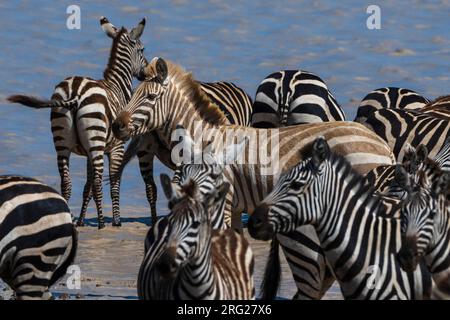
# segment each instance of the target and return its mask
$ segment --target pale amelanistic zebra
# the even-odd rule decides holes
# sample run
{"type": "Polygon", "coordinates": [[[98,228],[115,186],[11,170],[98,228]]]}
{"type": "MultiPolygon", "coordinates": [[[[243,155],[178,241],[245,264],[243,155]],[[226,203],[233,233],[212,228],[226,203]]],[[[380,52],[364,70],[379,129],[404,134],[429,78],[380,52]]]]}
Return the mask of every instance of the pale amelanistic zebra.
{"type": "Polygon", "coordinates": [[[232,229],[216,230],[212,229],[210,213],[211,208],[222,207],[229,187],[229,183],[225,183],[218,189],[204,197],[192,179],[188,184],[180,186],[171,182],[168,176],[162,175],[161,181],[164,191],[170,200],[169,207],[171,211],[168,216],[161,219],[166,221],[157,223],[158,230],[155,235],[165,241],[148,241],[149,248],[146,253],[138,275],[138,296],[142,299],[184,300],[188,299],[209,300],[230,300],[253,299],[255,294],[253,278],[254,263],[251,249],[244,237],[232,229]]]}
{"type": "Polygon", "coordinates": [[[419,110],[429,103],[429,100],[410,89],[394,87],[384,87],[372,91],[363,98],[359,105],[356,117],[354,121],[361,123],[365,122],[369,115],[378,110],[383,109],[394,109],[419,110]]]}
{"type": "Polygon", "coordinates": [[[251,123],[253,127],[264,128],[275,128],[290,125],[334,121],[345,121],[345,114],[335,99],[322,79],[316,75],[310,72],[299,70],[283,70],[272,74],[268,76],[262,81],[257,90],[254,103],[251,123]]]}
{"type": "Polygon", "coordinates": [[[147,62],[143,53],[144,47],[139,39],[145,27],[145,18],[130,33],[124,28],[119,30],[110,23],[106,18],[102,17],[100,23],[107,35],[113,39],[108,65],[104,72],[104,80],[95,80],[84,77],[69,77],[56,86],[50,102],[27,96],[19,95],[8,97],[9,101],[37,108],[53,107],[51,114],[51,126],[61,180],[61,192],[64,198],[68,201],[71,195],[71,181],[69,171],[69,160],[72,152],[87,157],[87,181],[84,188],[82,208],[78,221],[79,226],[84,225],[84,219],[89,203],[93,195],[96,204],[98,216],[98,228],[104,228],[104,219],[102,209],[102,201],[103,197],[102,184],[104,165],[104,155],[108,155],[110,176],[114,177],[111,181],[111,195],[113,207],[113,226],[120,226],[120,210],[119,205],[120,183],[120,177],[115,175],[122,161],[124,150],[124,144],[121,140],[115,139],[111,131],[111,124],[131,97],[133,77],[141,78],[147,62]],[[74,106],[69,110],[58,105],[60,101],[74,106]]]}
{"type": "MultiPolygon", "coordinates": [[[[152,222],[155,223],[157,218],[156,201],[157,203],[157,190],[154,178],[153,165],[155,156],[167,167],[175,170],[175,166],[170,157],[173,145],[172,143],[165,144],[163,139],[161,139],[157,130],[138,137],[134,138],[125,152],[124,159],[120,168],[116,174],[121,176],[124,168],[133,158],[135,154],[138,154],[140,171],[145,184],[146,194],[150,207],[152,222]]],[[[200,82],[201,89],[214,104],[216,104],[225,115],[229,124],[248,126],[250,122],[250,118],[252,111],[252,100],[244,90],[229,82],[220,82],[208,83],[200,82]]]]}
{"type": "MultiPolygon", "coordinates": [[[[154,59],[146,69],[146,80],[137,87],[128,106],[118,118],[112,129],[118,138],[125,139],[142,134],[159,128],[163,140],[169,143],[174,132],[182,126],[190,137],[195,137],[195,132],[200,126],[205,135],[204,141],[212,141],[211,136],[220,137],[232,130],[237,134],[251,138],[250,143],[246,143],[241,155],[245,158],[242,162],[226,165],[224,171],[224,179],[232,185],[227,195],[225,213],[225,224],[241,229],[241,212],[252,212],[256,205],[271,191],[273,184],[280,176],[280,172],[293,166],[301,160],[301,152],[308,148],[317,136],[322,135],[329,139],[331,147],[334,151],[346,157],[357,171],[363,174],[380,165],[394,163],[393,155],[385,143],[371,131],[356,123],[348,122],[329,122],[272,129],[261,129],[226,125],[226,119],[217,107],[210,102],[202,92],[200,87],[191,75],[175,64],[166,62],[162,59],[154,59]],[[272,152],[278,155],[271,164],[280,169],[266,172],[267,167],[260,162],[250,163],[251,155],[261,155],[261,148],[273,144],[272,152]]],[[[302,241],[303,255],[308,263],[298,269],[298,283],[303,283],[305,288],[305,296],[315,298],[323,295],[322,281],[326,272],[323,261],[324,257],[318,251],[320,244],[312,227],[306,227],[298,232],[303,236],[296,239],[302,241]]],[[[211,149],[221,150],[223,139],[213,139],[211,149]]]]}
{"type": "Polygon", "coordinates": [[[76,254],[77,244],[77,232],[73,226],[71,214],[67,203],[60,194],[50,187],[34,179],[18,176],[8,175],[10,176],[0,176],[0,278],[8,284],[15,292],[18,299],[50,299],[52,295],[48,289],[65,274],[67,269],[73,262],[76,254]]]}
{"type": "MultiPolygon", "coordinates": [[[[319,138],[314,142],[311,157],[301,162],[281,177],[272,191],[255,210],[249,220],[249,233],[257,239],[269,239],[279,232],[288,232],[306,224],[312,224],[317,232],[328,262],[340,284],[343,295],[346,299],[427,299],[431,293],[431,276],[423,264],[412,273],[408,273],[402,270],[396,256],[400,249],[401,237],[399,220],[394,218],[403,205],[387,207],[363,177],[353,170],[350,164],[342,157],[331,152],[327,143],[324,139],[319,138]]],[[[424,210],[435,211],[436,200],[430,197],[428,205],[424,206],[424,210]]],[[[404,169],[400,174],[408,176],[404,169]]],[[[418,194],[412,198],[418,198],[418,194]]]]}

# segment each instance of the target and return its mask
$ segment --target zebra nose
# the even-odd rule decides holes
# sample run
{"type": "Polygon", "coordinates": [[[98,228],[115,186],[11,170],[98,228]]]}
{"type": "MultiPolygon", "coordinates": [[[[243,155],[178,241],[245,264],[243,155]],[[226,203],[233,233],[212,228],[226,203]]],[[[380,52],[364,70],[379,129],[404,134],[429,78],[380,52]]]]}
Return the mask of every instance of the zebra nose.
{"type": "Polygon", "coordinates": [[[136,77],[139,81],[143,81],[145,80],[145,76],[144,69],[141,69],[138,73],[136,77]]]}
{"type": "Polygon", "coordinates": [[[414,272],[418,264],[418,256],[415,249],[406,245],[402,245],[401,249],[400,250],[397,255],[397,258],[402,269],[407,272],[414,272]]]}
{"type": "Polygon", "coordinates": [[[173,278],[177,272],[178,268],[178,266],[173,255],[166,251],[162,255],[158,260],[156,264],[157,271],[159,272],[162,277],[167,278],[173,278]]]}
{"type": "Polygon", "coordinates": [[[269,240],[272,235],[271,228],[268,222],[268,216],[269,208],[266,203],[262,203],[255,209],[253,213],[250,217],[248,223],[248,230],[251,236],[256,239],[265,240],[269,240]]]}

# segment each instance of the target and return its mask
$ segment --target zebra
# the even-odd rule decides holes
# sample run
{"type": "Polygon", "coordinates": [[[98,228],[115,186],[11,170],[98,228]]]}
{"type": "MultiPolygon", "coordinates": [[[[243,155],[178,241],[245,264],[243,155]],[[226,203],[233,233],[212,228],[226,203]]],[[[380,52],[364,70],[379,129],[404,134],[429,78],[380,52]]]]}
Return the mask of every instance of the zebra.
{"type": "Polygon", "coordinates": [[[270,74],[264,79],[257,89],[253,109],[252,120],[251,122],[253,127],[262,128],[275,128],[289,125],[333,121],[345,121],[345,115],[342,109],[322,79],[316,75],[310,72],[299,70],[284,70],[270,74]]]}
{"type": "MultiPolygon", "coordinates": [[[[313,144],[311,156],[294,167],[280,178],[270,194],[263,200],[250,217],[248,226],[250,235],[256,239],[267,240],[279,232],[288,232],[306,224],[312,224],[317,232],[327,259],[340,284],[343,295],[346,299],[428,299],[431,293],[431,276],[423,263],[412,273],[405,272],[400,266],[396,255],[400,248],[400,221],[392,216],[397,216],[403,202],[399,206],[387,207],[364,178],[353,170],[349,162],[342,157],[331,152],[325,139],[319,137],[313,144]],[[376,280],[374,283],[374,272],[377,272],[376,280]]],[[[435,211],[436,199],[430,198],[429,203],[423,210],[435,211]]],[[[408,177],[406,170],[400,169],[399,174],[403,177],[408,177]]],[[[412,198],[417,198],[420,194],[414,194],[412,198]]]]}
{"type": "Polygon", "coordinates": [[[113,226],[121,226],[119,205],[120,187],[120,178],[115,175],[122,161],[124,150],[124,144],[121,140],[115,139],[111,131],[111,124],[117,115],[131,98],[133,76],[141,80],[143,75],[142,70],[148,64],[144,54],[144,47],[140,40],[146,22],[145,18],[134,28],[129,32],[123,27],[119,30],[110,23],[107,18],[102,17],[99,22],[105,32],[113,41],[108,64],[104,72],[104,79],[98,80],[76,76],[67,78],[56,86],[51,102],[21,95],[10,96],[8,100],[12,102],[39,108],[51,107],[51,126],[55,148],[57,155],[58,168],[61,179],[61,193],[68,202],[71,195],[71,182],[69,170],[69,160],[72,152],[87,157],[87,180],[83,192],[83,200],[80,215],[77,222],[77,226],[83,226],[88,205],[93,195],[96,204],[98,217],[98,229],[105,228],[102,206],[103,195],[102,182],[104,163],[104,154],[108,155],[110,176],[114,177],[111,181],[111,195],[113,211],[113,226]],[[61,101],[69,105],[70,109],[61,105],[61,101]]]}
{"type": "Polygon", "coordinates": [[[73,225],[69,208],[64,198],[52,188],[34,179],[15,175],[2,175],[0,179],[0,278],[8,284],[15,292],[17,299],[50,299],[52,296],[48,289],[65,274],[68,267],[73,263],[77,249],[77,232],[73,225]]]}
{"type": "MultiPolygon", "coordinates": [[[[242,228],[240,216],[241,212],[252,212],[257,203],[263,199],[272,189],[274,181],[279,178],[280,172],[294,166],[302,157],[300,151],[306,151],[317,136],[322,135],[329,139],[333,150],[348,158],[357,171],[364,174],[375,167],[385,164],[393,164],[395,160],[385,142],[363,126],[352,122],[331,122],[285,127],[277,129],[264,129],[226,125],[226,119],[217,107],[210,102],[202,93],[200,87],[190,74],[175,64],[158,58],[151,61],[145,70],[147,79],[137,87],[127,107],[117,119],[112,129],[116,137],[125,140],[160,128],[165,141],[170,141],[173,134],[178,132],[178,128],[183,127],[189,136],[194,137],[196,129],[200,127],[205,134],[204,141],[210,141],[210,134],[215,137],[210,149],[219,149],[220,139],[232,129],[237,135],[253,137],[240,154],[248,160],[266,145],[276,154],[273,172],[269,170],[268,174],[263,171],[268,167],[261,163],[241,163],[226,165],[223,172],[225,181],[231,184],[230,190],[227,195],[225,211],[225,223],[238,229],[242,228]],[[264,140],[264,137],[270,137],[271,141],[264,140]]],[[[304,254],[312,264],[304,269],[299,268],[305,288],[305,296],[315,298],[322,295],[322,278],[325,273],[322,263],[318,263],[316,259],[323,259],[323,255],[317,253],[320,244],[312,227],[306,227],[299,231],[303,240],[304,254]]]]}
{"type": "Polygon", "coordinates": [[[424,144],[427,148],[432,159],[438,153],[450,136],[450,124],[448,120],[425,113],[420,113],[397,109],[381,109],[372,113],[367,119],[364,125],[373,131],[384,140],[385,140],[393,151],[397,161],[401,162],[403,158],[408,145],[416,147],[420,144],[424,144]]]}
{"type": "MultiPolygon", "coordinates": [[[[450,245],[450,219],[448,193],[450,185],[450,173],[443,171],[435,161],[428,159],[424,162],[419,170],[415,172],[413,178],[415,182],[419,187],[427,189],[438,196],[438,209],[434,212],[425,211],[420,208],[420,202],[414,201],[412,206],[404,208],[400,216],[401,222],[402,245],[398,255],[401,266],[404,270],[410,272],[414,271],[421,260],[425,261],[428,268],[432,275],[434,283],[432,294],[432,298],[439,299],[450,299],[450,245]]],[[[406,195],[411,197],[411,189],[405,188],[406,195]]]]}
{"type": "MultiPolygon", "coordinates": [[[[419,170],[423,170],[425,167],[430,168],[434,167],[442,171],[450,171],[450,139],[447,139],[439,152],[431,159],[429,156],[426,146],[422,144],[415,149],[408,145],[403,158],[403,165],[412,176],[419,170]]],[[[391,166],[381,166],[374,169],[367,173],[366,178],[372,186],[379,192],[383,194],[387,193],[392,194],[396,192],[395,190],[397,187],[394,180],[395,166],[391,166]]],[[[397,189],[397,192],[403,193],[403,191],[397,189]]]]}
{"type": "Polygon", "coordinates": [[[372,91],[363,98],[359,105],[356,117],[354,121],[361,123],[364,123],[371,113],[381,109],[401,109],[417,111],[421,109],[430,102],[428,99],[420,95],[416,92],[410,89],[394,87],[384,87],[372,91]]]}
{"type": "Polygon", "coordinates": [[[421,112],[438,117],[439,117],[446,120],[450,120],[450,96],[446,95],[448,96],[442,96],[429,103],[420,110],[421,112]]]}
{"type": "Polygon", "coordinates": [[[180,186],[172,183],[167,175],[161,175],[161,183],[165,193],[169,196],[169,207],[171,211],[169,215],[158,221],[156,235],[165,241],[148,241],[149,246],[138,274],[138,295],[140,299],[184,300],[189,299],[209,300],[254,299],[255,293],[253,278],[254,266],[253,254],[249,245],[243,236],[230,228],[222,230],[213,230],[211,224],[210,209],[217,206],[222,207],[229,187],[229,183],[225,183],[217,190],[204,198],[199,191],[197,184],[192,180],[188,184],[180,186]],[[166,223],[159,222],[164,219],[166,223]]]}
{"type": "MultiPolygon", "coordinates": [[[[125,167],[133,158],[137,153],[141,175],[145,184],[146,194],[150,207],[152,223],[155,223],[157,219],[157,211],[156,207],[157,197],[157,188],[154,180],[153,167],[155,156],[167,167],[174,170],[176,166],[172,161],[170,156],[172,149],[171,144],[166,144],[160,136],[157,130],[133,139],[125,152],[124,159],[116,175],[120,177],[125,167]]],[[[250,122],[250,118],[252,111],[252,101],[249,95],[245,91],[234,84],[235,83],[221,81],[210,83],[199,82],[202,90],[212,102],[218,106],[225,115],[230,124],[248,126],[250,122]]]]}

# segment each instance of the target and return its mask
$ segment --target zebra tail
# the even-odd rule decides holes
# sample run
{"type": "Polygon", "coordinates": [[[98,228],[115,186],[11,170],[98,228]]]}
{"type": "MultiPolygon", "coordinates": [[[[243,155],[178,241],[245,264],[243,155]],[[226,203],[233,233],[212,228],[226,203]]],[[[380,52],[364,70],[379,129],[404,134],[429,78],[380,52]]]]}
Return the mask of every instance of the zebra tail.
{"type": "Polygon", "coordinates": [[[272,239],[269,255],[267,261],[263,279],[261,286],[262,297],[260,298],[263,300],[272,300],[276,297],[278,290],[279,284],[281,280],[281,270],[279,254],[279,242],[275,236],[273,240],[272,239]]]}
{"type": "Polygon", "coordinates": [[[137,137],[133,138],[130,142],[124,154],[122,161],[119,168],[115,174],[113,175],[108,175],[105,179],[107,184],[109,184],[110,183],[112,179],[117,178],[121,178],[124,169],[128,164],[137,154],[138,149],[140,145],[141,139],[140,135],[137,137]]]}
{"type": "Polygon", "coordinates": [[[77,100],[75,99],[70,100],[66,101],[58,100],[48,100],[35,97],[31,96],[21,95],[12,95],[7,98],[8,101],[12,103],[18,103],[23,105],[29,107],[37,109],[48,108],[56,108],[60,107],[70,109],[77,105],[77,100]]]}
{"type": "Polygon", "coordinates": [[[50,281],[51,285],[52,285],[66,274],[68,267],[74,262],[76,255],[78,243],[78,232],[75,226],[75,224],[72,224],[72,245],[71,250],[68,257],[58,269],[56,269],[52,276],[50,281]]]}

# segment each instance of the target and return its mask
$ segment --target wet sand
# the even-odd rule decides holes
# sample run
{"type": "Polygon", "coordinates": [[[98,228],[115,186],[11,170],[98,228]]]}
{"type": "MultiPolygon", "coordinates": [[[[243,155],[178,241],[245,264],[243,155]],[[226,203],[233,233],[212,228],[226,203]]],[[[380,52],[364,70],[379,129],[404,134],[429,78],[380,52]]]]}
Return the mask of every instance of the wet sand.
{"type": "MultiPolygon", "coordinates": [[[[79,246],[75,264],[79,266],[81,271],[81,289],[68,289],[66,285],[67,276],[51,289],[56,299],[87,299],[91,300],[102,299],[137,299],[136,284],[138,270],[142,260],[144,239],[148,228],[145,224],[137,222],[130,222],[119,228],[107,227],[99,232],[95,226],[79,227],[79,246]]],[[[255,257],[255,282],[258,296],[260,285],[264,270],[265,261],[270,243],[252,240],[248,235],[255,257]]],[[[281,252],[282,262],[282,281],[278,297],[289,299],[295,294],[296,290],[289,268],[281,252]]],[[[335,284],[327,294],[325,299],[341,299],[339,289],[335,284]]],[[[7,299],[11,298],[11,290],[5,289],[0,280],[0,298],[7,299]]]]}

